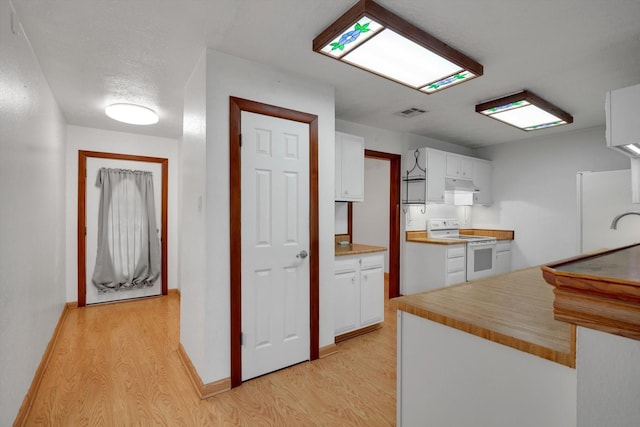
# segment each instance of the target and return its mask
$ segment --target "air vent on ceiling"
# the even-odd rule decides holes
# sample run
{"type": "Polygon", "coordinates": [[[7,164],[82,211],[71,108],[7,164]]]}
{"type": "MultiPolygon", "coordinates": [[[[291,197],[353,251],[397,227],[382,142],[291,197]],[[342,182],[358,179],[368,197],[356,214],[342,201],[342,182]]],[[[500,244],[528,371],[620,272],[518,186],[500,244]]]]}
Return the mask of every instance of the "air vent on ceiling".
{"type": "Polygon", "coordinates": [[[406,118],[410,118],[426,113],[426,110],[421,109],[413,107],[411,107],[393,114],[406,118]]]}

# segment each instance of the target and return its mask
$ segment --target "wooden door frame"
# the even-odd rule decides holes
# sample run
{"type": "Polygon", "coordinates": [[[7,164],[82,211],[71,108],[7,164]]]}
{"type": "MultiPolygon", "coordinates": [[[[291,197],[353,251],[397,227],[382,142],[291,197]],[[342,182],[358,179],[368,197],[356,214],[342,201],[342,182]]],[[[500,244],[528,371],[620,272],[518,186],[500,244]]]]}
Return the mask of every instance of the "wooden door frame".
{"type": "Polygon", "coordinates": [[[310,301],[310,359],[314,360],[319,358],[319,237],[318,194],[318,116],[236,97],[230,97],[229,113],[230,201],[230,315],[231,386],[236,387],[242,383],[241,333],[242,312],[241,301],[242,292],[241,223],[241,113],[243,111],[309,124],[309,187],[310,287],[309,297],[310,301]]]}
{"type": "MultiPolygon", "coordinates": [[[[390,161],[389,188],[390,188],[389,205],[389,246],[388,250],[389,260],[389,298],[394,298],[400,296],[400,201],[401,163],[401,155],[365,149],[365,158],[369,158],[390,161]]],[[[348,233],[352,242],[352,203],[349,203],[348,210],[348,233]]]]}
{"type": "Polygon", "coordinates": [[[88,157],[115,160],[135,161],[154,163],[160,163],[162,170],[161,207],[161,282],[161,295],[167,295],[168,291],[167,273],[168,239],[168,158],[162,158],[102,152],[78,150],[78,184],[77,235],[78,247],[77,251],[78,265],[78,307],[86,307],[86,184],[87,180],[86,171],[86,162],[88,157]]]}

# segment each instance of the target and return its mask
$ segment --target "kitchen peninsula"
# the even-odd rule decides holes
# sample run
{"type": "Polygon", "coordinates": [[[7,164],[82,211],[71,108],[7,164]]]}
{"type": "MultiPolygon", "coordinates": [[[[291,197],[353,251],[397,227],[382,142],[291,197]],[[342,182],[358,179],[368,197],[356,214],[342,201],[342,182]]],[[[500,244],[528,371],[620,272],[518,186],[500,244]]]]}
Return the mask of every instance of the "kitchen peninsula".
{"type": "Polygon", "coordinates": [[[575,357],[576,351],[575,326],[555,320],[553,313],[553,288],[544,281],[540,268],[536,267],[399,298],[392,300],[398,311],[398,426],[448,425],[457,426],[576,426],[576,382],[575,357]]]}

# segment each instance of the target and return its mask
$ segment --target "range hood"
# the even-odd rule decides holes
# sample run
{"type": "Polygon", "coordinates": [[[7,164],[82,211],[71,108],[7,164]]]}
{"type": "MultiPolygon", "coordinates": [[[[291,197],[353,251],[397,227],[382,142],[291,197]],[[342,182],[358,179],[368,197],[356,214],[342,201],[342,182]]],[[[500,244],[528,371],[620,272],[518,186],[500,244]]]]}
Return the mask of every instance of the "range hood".
{"type": "Polygon", "coordinates": [[[461,180],[457,179],[447,178],[445,181],[445,191],[460,192],[468,192],[466,193],[474,192],[478,192],[479,188],[471,181],[467,180],[461,180]]]}

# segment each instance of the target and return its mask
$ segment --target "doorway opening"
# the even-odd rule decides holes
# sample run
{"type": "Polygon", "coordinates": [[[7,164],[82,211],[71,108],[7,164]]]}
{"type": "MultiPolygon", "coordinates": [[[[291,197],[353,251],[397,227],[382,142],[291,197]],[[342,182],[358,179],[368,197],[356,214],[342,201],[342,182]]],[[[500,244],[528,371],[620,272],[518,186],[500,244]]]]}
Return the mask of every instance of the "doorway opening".
{"type": "Polygon", "coordinates": [[[97,159],[108,161],[143,162],[160,165],[161,171],[161,186],[160,193],[161,197],[160,210],[160,235],[161,271],[160,275],[161,285],[160,295],[167,295],[168,291],[167,275],[168,236],[168,159],[115,153],[99,152],[79,150],[78,163],[78,207],[77,212],[78,216],[77,229],[78,251],[78,307],[84,307],[87,303],[87,270],[86,266],[87,256],[87,161],[97,159]]]}
{"type": "MultiPolygon", "coordinates": [[[[388,294],[389,298],[400,296],[400,193],[401,171],[401,155],[365,149],[365,159],[375,159],[389,162],[388,191],[389,195],[388,204],[388,275],[389,289],[388,294]]],[[[347,233],[349,237],[349,241],[353,241],[353,203],[348,202],[347,233]]]]}

